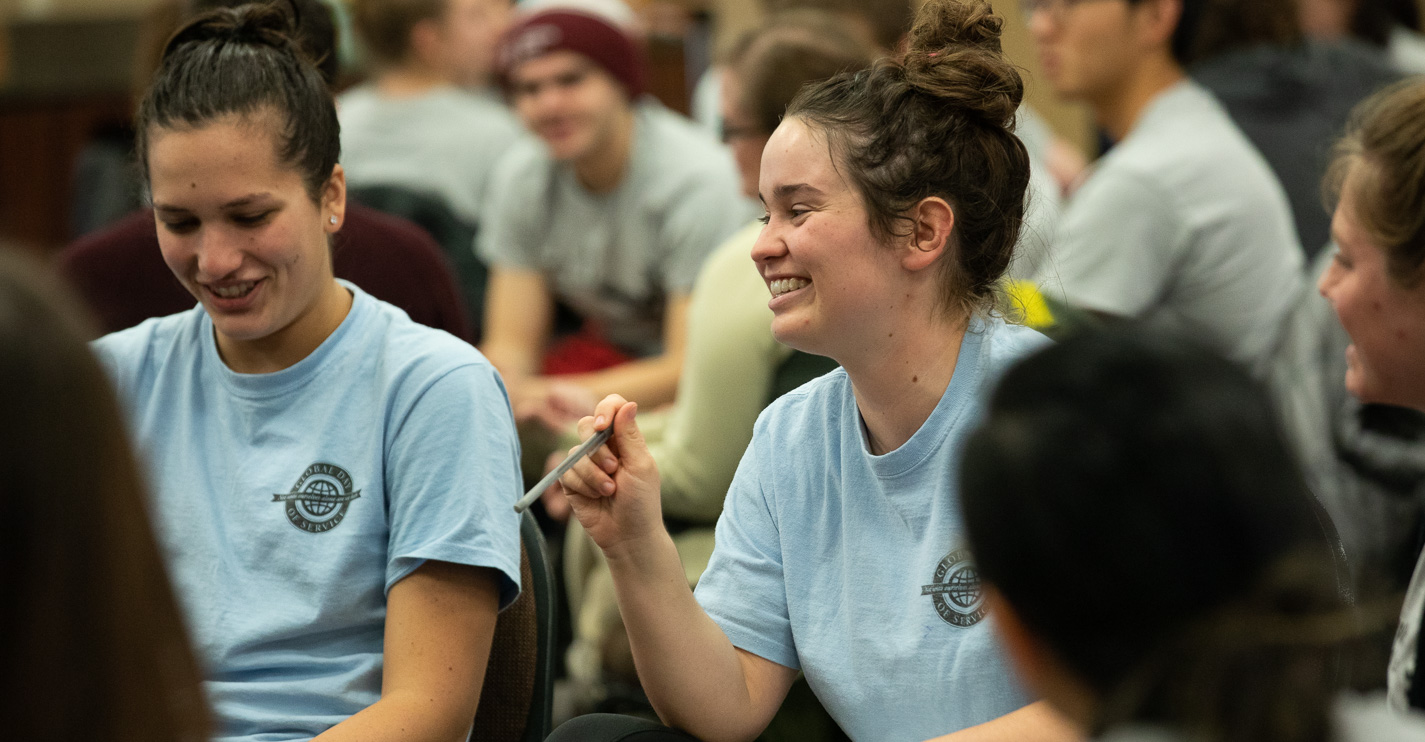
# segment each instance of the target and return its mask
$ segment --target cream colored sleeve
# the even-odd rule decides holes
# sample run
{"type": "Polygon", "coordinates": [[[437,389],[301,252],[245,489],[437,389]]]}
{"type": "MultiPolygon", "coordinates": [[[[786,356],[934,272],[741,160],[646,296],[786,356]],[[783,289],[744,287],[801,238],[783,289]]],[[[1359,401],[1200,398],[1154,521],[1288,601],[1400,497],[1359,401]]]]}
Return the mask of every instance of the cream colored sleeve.
{"type": "Polygon", "coordinates": [[[734,235],[708,258],[694,287],[689,314],[688,345],[676,400],[667,417],[660,440],[651,440],[651,451],[661,473],[664,515],[686,521],[713,523],[720,515],[724,497],[743,453],[751,439],[754,423],[766,403],[776,368],[791,352],[773,339],[770,328],[772,316],[767,306],[770,295],[749,254],[761,227],[755,223],[734,235]]]}

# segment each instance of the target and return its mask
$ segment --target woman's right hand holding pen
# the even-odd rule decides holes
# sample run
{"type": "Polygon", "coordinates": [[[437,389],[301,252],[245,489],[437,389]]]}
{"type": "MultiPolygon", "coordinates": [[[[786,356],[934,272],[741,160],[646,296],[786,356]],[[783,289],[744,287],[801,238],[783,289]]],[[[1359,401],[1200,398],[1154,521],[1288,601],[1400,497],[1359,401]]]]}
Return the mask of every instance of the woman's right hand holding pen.
{"type": "Polygon", "coordinates": [[[576,517],[589,535],[608,557],[616,557],[622,552],[648,542],[649,538],[664,533],[661,510],[659,473],[635,420],[637,405],[618,395],[610,395],[597,404],[594,415],[582,418],[578,424],[580,438],[585,440],[612,424],[615,431],[607,443],[579,462],[559,480],[576,517]]]}
{"type": "Polygon", "coordinates": [[[659,474],[635,421],[636,406],[613,394],[598,404],[594,416],[581,419],[578,432],[584,441],[612,423],[614,431],[608,442],[567,472],[560,480],[576,516],[607,558],[639,678],[662,722],[705,739],[752,739],[769,723],[796,677],[796,671],[736,648],[696,602],[673,542],[662,523],[659,474]]]}

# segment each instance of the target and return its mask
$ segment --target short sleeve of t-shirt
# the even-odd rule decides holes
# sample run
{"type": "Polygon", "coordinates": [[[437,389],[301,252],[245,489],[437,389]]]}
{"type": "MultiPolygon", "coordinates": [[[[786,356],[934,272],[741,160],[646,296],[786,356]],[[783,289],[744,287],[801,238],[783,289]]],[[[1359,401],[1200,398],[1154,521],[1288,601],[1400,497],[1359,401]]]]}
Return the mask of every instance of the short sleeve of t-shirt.
{"type": "Polygon", "coordinates": [[[736,647],[791,669],[801,669],[791,629],[779,532],[771,506],[761,488],[758,459],[758,440],[756,436],[740,463],[715,532],[716,549],[694,592],[698,602],[736,647]]]}
{"type": "Polygon", "coordinates": [[[1107,163],[1082,186],[1065,214],[1054,255],[1044,263],[1039,282],[1045,292],[1081,308],[1123,316],[1136,316],[1159,301],[1172,274],[1178,248],[1186,242],[1185,225],[1173,209],[1171,199],[1152,181],[1107,163]]]}
{"type": "Polygon", "coordinates": [[[511,507],[520,495],[519,447],[511,415],[499,378],[489,365],[462,365],[450,371],[420,390],[389,443],[387,486],[390,521],[386,590],[428,560],[489,567],[500,572],[500,608],[508,606],[519,593],[519,517],[511,507]]]}

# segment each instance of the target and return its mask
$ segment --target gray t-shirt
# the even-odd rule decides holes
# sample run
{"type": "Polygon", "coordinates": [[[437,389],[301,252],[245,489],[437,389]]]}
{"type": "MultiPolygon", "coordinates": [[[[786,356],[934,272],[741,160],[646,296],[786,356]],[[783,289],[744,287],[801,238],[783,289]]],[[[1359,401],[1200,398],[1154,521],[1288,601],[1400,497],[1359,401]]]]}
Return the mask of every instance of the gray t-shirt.
{"type": "Polygon", "coordinates": [[[1053,253],[1038,273],[1042,291],[1075,306],[1116,316],[1140,318],[1149,327],[1196,336],[1265,376],[1285,318],[1303,285],[1303,259],[1285,193],[1268,166],[1212,96],[1194,82],[1183,81],[1159,95],[1145,110],[1131,133],[1103,158],[1064,211],[1053,253]]]}
{"type": "Polygon", "coordinates": [[[437,196],[461,219],[477,225],[488,190],[488,183],[497,161],[521,135],[519,120],[491,93],[472,92],[450,87],[438,87],[421,96],[400,97],[383,94],[372,85],[362,85],[338,98],[343,164],[350,186],[394,185],[437,196]]]}
{"type": "Polygon", "coordinates": [[[1194,80],[1211,92],[1266,160],[1283,185],[1293,211],[1297,231],[1309,261],[1330,242],[1330,215],[1322,203],[1321,184],[1331,159],[1332,146],[1346,128],[1352,111],[1363,99],[1400,78],[1381,50],[1364,43],[1344,41],[1337,43],[1312,42],[1289,46],[1265,44],[1231,50],[1199,62],[1190,70],[1194,80]]]}
{"type": "Polygon", "coordinates": [[[554,161],[541,141],[524,136],[498,165],[477,241],[478,254],[491,266],[540,271],[548,278],[553,294],[586,319],[597,321],[608,340],[639,355],[655,354],[661,346],[663,305],[669,295],[689,294],[702,262],[717,246],[751,218],[746,201],[740,197],[738,175],[729,152],[691,121],[650,101],[637,104],[633,143],[625,178],[611,193],[589,193],[579,182],[571,166],[554,161]]]}

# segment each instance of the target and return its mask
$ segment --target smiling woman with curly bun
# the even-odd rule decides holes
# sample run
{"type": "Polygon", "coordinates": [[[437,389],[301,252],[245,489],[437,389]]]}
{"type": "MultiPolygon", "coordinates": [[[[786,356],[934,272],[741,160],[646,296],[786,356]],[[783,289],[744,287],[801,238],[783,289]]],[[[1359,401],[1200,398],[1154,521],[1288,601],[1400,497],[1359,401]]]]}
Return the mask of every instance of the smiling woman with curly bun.
{"type": "MultiPolygon", "coordinates": [[[[584,436],[613,425],[612,441],[562,479],[576,516],[607,557],[641,681],[664,723],[704,740],[749,740],[763,731],[800,670],[836,722],[854,739],[1060,739],[1073,733],[1021,692],[988,625],[972,562],[964,548],[955,484],[960,443],[999,370],[1047,342],[1032,330],[1008,324],[995,310],[995,286],[1009,265],[1024,217],[1030,160],[1013,127],[1024,84],[1000,50],[1001,19],[981,0],[933,0],[920,11],[904,56],[803,88],[764,148],[758,184],[766,225],[751,252],[769,291],[773,333],[784,345],[837,360],[843,367],[782,397],[762,414],[727,495],[711,560],[693,595],[661,520],[658,473],[636,425],[636,405],[611,395],[580,426],[584,436]]],[[[569,739],[610,738],[593,718],[557,732],[569,739]]]]}

